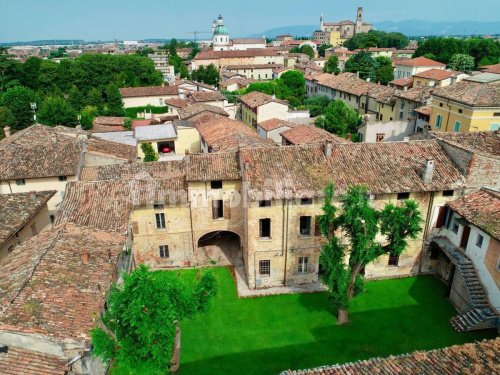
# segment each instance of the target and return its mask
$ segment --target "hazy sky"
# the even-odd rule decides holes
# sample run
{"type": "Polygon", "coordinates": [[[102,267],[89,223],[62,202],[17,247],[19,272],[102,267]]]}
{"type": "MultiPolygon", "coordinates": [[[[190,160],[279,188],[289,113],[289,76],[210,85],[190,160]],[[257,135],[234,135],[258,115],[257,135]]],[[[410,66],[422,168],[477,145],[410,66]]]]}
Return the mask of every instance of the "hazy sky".
{"type": "Polygon", "coordinates": [[[23,41],[41,39],[78,39],[91,40],[163,38],[175,37],[186,38],[189,31],[209,31],[212,20],[221,12],[231,35],[242,36],[263,32],[271,28],[290,25],[308,25],[318,23],[319,15],[323,12],[326,19],[333,21],[347,19],[354,19],[357,6],[363,6],[365,10],[365,17],[368,22],[374,22],[391,20],[424,19],[435,21],[446,21],[453,14],[453,21],[468,20],[499,21],[499,0],[476,0],[472,2],[463,0],[420,0],[416,1],[378,0],[359,1],[342,0],[185,0],[0,0],[0,41],[23,41]]]}

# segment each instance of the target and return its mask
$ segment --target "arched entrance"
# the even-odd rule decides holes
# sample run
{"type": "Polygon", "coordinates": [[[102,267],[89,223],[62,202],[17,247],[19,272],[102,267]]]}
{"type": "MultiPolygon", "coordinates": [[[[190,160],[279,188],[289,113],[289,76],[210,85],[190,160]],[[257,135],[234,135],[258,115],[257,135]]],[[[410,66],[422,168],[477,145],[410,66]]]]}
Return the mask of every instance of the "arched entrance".
{"type": "Polygon", "coordinates": [[[210,232],[200,237],[197,243],[197,260],[199,265],[214,265],[223,266],[232,265],[236,267],[243,264],[240,237],[236,233],[228,231],[213,231],[215,232],[210,232]]]}

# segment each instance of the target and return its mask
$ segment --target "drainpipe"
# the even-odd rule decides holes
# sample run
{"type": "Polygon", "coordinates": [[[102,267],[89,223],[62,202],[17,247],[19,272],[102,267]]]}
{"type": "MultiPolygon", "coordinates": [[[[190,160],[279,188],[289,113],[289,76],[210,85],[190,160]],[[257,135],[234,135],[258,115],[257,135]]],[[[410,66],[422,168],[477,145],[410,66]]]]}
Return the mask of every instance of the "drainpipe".
{"type": "Polygon", "coordinates": [[[194,255],[196,250],[195,245],[195,237],[193,223],[192,206],[192,202],[190,199],[188,202],[189,207],[190,219],[191,232],[192,246],[192,254],[194,255]]]}
{"type": "Polygon", "coordinates": [[[284,269],[284,279],[283,283],[284,287],[286,285],[287,275],[287,266],[288,246],[288,231],[289,211],[289,200],[286,200],[286,217],[285,236],[285,250],[284,269]]]}
{"type": "Polygon", "coordinates": [[[423,257],[424,254],[425,242],[426,241],[431,223],[430,221],[432,216],[432,211],[435,193],[436,192],[432,191],[430,196],[428,208],[426,218],[426,224],[424,228],[424,230],[422,244],[420,256],[419,266],[419,270],[418,274],[421,274],[423,257]]]}
{"type": "Polygon", "coordinates": [[[449,105],[449,101],[448,99],[446,104],[448,108],[448,109],[447,121],[446,122],[445,131],[448,132],[448,128],[449,120],[451,113],[451,106],[449,105]]]}

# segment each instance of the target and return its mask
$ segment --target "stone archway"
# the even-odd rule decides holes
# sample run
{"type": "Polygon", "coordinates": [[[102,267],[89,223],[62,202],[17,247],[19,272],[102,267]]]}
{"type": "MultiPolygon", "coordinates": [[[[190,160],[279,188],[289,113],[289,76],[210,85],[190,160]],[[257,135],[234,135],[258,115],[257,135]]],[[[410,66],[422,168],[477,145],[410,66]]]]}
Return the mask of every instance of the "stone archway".
{"type": "Polygon", "coordinates": [[[208,265],[227,266],[231,265],[237,267],[243,265],[242,254],[240,236],[234,232],[228,231],[214,231],[205,234],[198,239],[197,244],[196,255],[197,263],[200,265],[208,265]]]}

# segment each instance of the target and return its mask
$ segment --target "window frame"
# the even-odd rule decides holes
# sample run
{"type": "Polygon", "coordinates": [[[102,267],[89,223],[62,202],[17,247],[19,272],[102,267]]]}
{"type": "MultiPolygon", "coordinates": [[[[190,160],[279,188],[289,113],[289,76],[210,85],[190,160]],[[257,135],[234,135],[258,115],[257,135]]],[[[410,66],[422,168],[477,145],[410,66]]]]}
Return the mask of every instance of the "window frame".
{"type": "Polygon", "coordinates": [[[224,201],[221,199],[216,199],[212,200],[212,219],[215,220],[223,219],[224,217],[224,201]]]}
{"type": "Polygon", "coordinates": [[[305,274],[309,273],[309,256],[299,256],[298,259],[298,266],[297,270],[299,274],[305,274]]]}
{"type": "Polygon", "coordinates": [[[305,216],[300,216],[299,221],[299,235],[302,237],[310,237],[312,232],[311,228],[312,226],[312,216],[303,215],[305,216]],[[304,227],[302,226],[305,225],[304,227]]]}
{"type": "Polygon", "coordinates": [[[212,190],[219,190],[223,188],[223,181],[221,180],[212,180],[214,181],[210,181],[210,186],[212,190]]]}
{"type": "Polygon", "coordinates": [[[17,186],[22,186],[26,185],[26,180],[23,178],[19,178],[21,179],[16,179],[15,182],[17,186]]]}
{"type": "Polygon", "coordinates": [[[166,225],[165,214],[162,212],[157,212],[159,213],[155,213],[155,221],[156,229],[160,230],[165,229],[166,229],[166,225]]]}
{"type": "Polygon", "coordinates": [[[445,190],[442,192],[442,196],[445,197],[453,197],[454,195],[454,190],[445,190]]]}
{"type": "Polygon", "coordinates": [[[482,234],[478,233],[478,235],[477,235],[475,243],[476,247],[481,248],[481,250],[484,243],[484,236],[482,234]]]}
{"type": "Polygon", "coordinates": [[[271,207],[272,205],[272,200],[262,200],[258,201],[259,208],[271,207]]]}
{"type": "Polygon", "coordinates": [[[402,193],[397,193],[397,200],[399,201],[403,200],[407,200],[410,199],[410,192],[400,192],[402,193]]]}
{"type": "Polygon", "coordinates": [[[300,201],[300,205],[312,205],[313,203],[313,198],[301,198],[300,201]]]}
{"type": "Polygon", "coordinates": [[[266,276],[270,277],[271,273],[271,260],[259,260],[259,275],[262,276],[266,276]],[[267,271],[269,272],[264,272],[267,271]]]}
{"type": "Polygon", "coordinates": [[[399,267],[399,264],[400,256],[391,252],[389,253],[388,264],[386,265],[393,267],[399,267]]]}
{"type": "Polygon", "coordinates": [[[169,253],[169,245],[159,245],[159,254],[160,258],[164,259],[165,258],[170,258],[169,253]]]}
{"type": "Polygon", "coordinates": [[[272,234],[272,225],[271,218],[263,218],[259,219],[259,238],[262,239],[270,239],[272,234]],[[263,225],[266,221],[268,224],[268,231],[267,236],[263,235],[263,225]]]}
{"type": "Polygon", "coordinates": [[[58,176],[58,180],[61,182],[63,182],[67,181],[67,176],[58,176]]]}

